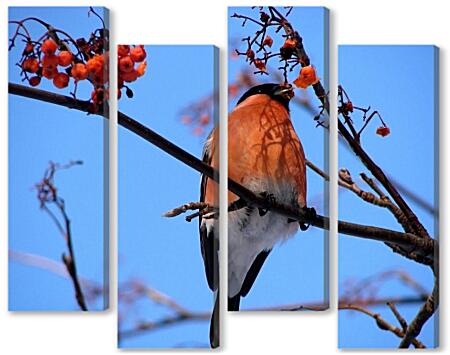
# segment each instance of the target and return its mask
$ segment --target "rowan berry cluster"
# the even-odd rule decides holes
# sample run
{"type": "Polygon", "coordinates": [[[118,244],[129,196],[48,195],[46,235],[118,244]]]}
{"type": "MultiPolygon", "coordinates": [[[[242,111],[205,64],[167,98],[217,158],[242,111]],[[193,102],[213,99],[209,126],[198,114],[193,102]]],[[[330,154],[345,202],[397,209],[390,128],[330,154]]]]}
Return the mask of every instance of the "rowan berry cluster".
{"type": "Polygon", "coordinates": [[[342,86],[340,84],[338,87],[338,114],[344,118],[344,122],[349,126],[353,136],[359,140],[361,134],[369,124],[372,119],[378,119],[381,124],[376,130],[375,133],[380,136],[385,137],[391,133],[390,128],[386,124],[383,119],[380,113],[376,110],[372,110],[370,106],[366,108],[357,106],[354,105],[349,96],[342,86]],[[359,131],[356,129],[355,125],[351,116],[355,111],[362,114],[361,120],[363,124],[359,131]]]}
{"type": "MultiPolygon", "coordinates": [[[[15,46],[18,39],[23,39],[24,47],[21,57],[17,64],[21,69],[22,80],[27,82],[34,87],[39,86],[44,79],[51,81],[54,86],[59,89],[68,88],[72,83],[73,87],[70,94],[76,99],[77,86],[81,81],[92,85],[88,111],[95,114],[102,110],[109,97],[109,34],[100,16],[91,8],[90,12],[95,14],[102,21],[103,27],[92,32],[88,38],[74,39],[64,31],[55,28],[39,18],[29,17],[21,21],[9,21],[17,26],[14,34],[10,39],[10,50],[15,46]],[[40,24],[47,30],[38,39],[33,40],[27,26],[31,22],[40,24]]],[[[121,98],[121,91],[124,87],[128,97],[133,97],[133,92],[124,84],[134,81],[145,73],[146,65],[146,53],[144,47],[140,46],[119,46],[118,52],[119,72],[119,79],[117,91],[118,98],[121,98]]]]}
{"type": "Polygon", "coordinates": [[[124,83],[134,82],[140,77],[144,75],[146,70],[147,64],[146,59],[147,55],[145,49],[143,45],[137,45],[133,46],[125,45],[118,45],[118,98],[121,99],[121,91],[124,87],[126,90],[126,95],[131,98],[133,94],[132,90],[124,83]]]}
{"type": "Polygon", "coordinates": [[[243,52],[236,49],[235,53],[239,56],[244,56],[249,64],[253,66],[256,70],[254,74],[268,75],[267,65],[271,59],[276,58],[284,64],[277,69],[282,71],[285,83],[288,83],[288,72],[293,72],[298,65],[301,67],[296,78],[291,82],[298,87],[304,89],[319,82],[320,80],[317,74],[315,67],[309,64],[304,58],[302,54],[302,45],[298,35],[288,24],[286,19],[293,7],[286,7],[286,12],[283,16],[278,10],[273,7],[268,8],[269,13],[265,12],[263,7],[259,7],[259,19],[234,13],[231,17],[243,20],[243,27],[249,22],[259,27],[254,36],[243,38],[242,41],[246,43],[246,48],[243,52]],[[276,35],[284,27],[286,34],[282,35],[284,41],[277,51],[273,51],[274,40],[268,33],[270,29],[274,29],[276,35]]]}

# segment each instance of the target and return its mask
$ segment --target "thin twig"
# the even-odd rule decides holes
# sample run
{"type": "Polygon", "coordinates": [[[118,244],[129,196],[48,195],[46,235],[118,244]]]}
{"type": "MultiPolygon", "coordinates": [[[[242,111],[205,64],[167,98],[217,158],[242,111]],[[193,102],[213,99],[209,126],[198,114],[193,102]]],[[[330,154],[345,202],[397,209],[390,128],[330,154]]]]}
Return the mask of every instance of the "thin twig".
{"type": "Polygon", "coordinates": [[[391,310],[398,321],[402,328],[403,332],[406,332],[408,325],[406,321],[400,313],[397,308],[394,302],[388,302],[386,303],[391,310]]]}
{"type": "MultiPolygon", "coordinates": [[[[405,334],[400,328],[396,327],[385,320],[377,313],[371,311],[366,308],[357,305],[351,304],[340,304],[338,307],[339,310],[351,310],[359,312],[365,314],[370,317],[374,319],[378,327],[383,330],[391,332],[400,338],[404,338],[405,334]]],[[[418,340],[412,337],[411,341],[416,348],[426,348],[424,344],[418,340]]]]}
{"type": "Polygon", "coordinates": [[[424,303],[415,317],[409,324],[401,342],[399,345],[399,348],[409,348],[411,342],[414,346],[414,340],[421,332],[422,328],[425,324],[432,316],[435,312],[437,308],[439,303],[438,298],[438,288],[438,278],[436,278],[434,287],[432,292],[425,303],[424,303]]]}
{"type": "Polygon", "coordinates": [[[70,168],[71,166],[83,164],[81,161],[72,161],[65,165],[61,165],[50,162],[50,166],[45,171],[44,176],[40,182],[36,184],[37,196],[41,209],[47,213],[55,224],[59,231],[64,237],[68,250],[68,254],[64,253],[62,255],[62,260],[69,274],[73,284],[75,292],[75,297],[80,308],[84,311],[88,311],[85,299],[77,272],[71,227],[71,222],[69,217],[67,214],[64,199],[59,194],[54,182],[55,174],[57,170],[70,168]],[[59,213],[62,223],[57,217],[47,205],[54,205],[59,213]]]}

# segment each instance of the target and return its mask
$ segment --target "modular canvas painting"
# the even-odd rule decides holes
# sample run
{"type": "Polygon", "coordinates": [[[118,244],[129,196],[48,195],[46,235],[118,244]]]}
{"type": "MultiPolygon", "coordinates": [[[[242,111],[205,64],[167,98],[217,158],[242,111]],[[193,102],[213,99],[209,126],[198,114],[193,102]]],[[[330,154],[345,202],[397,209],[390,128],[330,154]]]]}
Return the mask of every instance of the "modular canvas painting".
{"type": "Polygon", "coordinates": [[[118,339],[120,348],[206,348],[219,346],[219,340],[218,219],[218,156],[219,152],[218,129],[218,49],[213,46],[155,46],[122,44],[118,46],[119,122],[119,171],[118,220],[119,228],[118,339]],[[210,170],[213,164],[216,170],[210,170]]]}
{"type": "Polygon", "coordinates": [[[320,7],[229,7],[228,15],[228,175],[235,184],[228,184],[228,311],[249,310],[324,310],[328,308],[328,223],[310,225],[317,215],[322,222],[328,217],[328,147],[329,126],[328,109],[328,9],[320,7]]]}
{"type": "Polygon", "coordinates": [[[347,46],[339,46],[338,130],[339,134],[339,297],[339,348],[432,348],[438,346],[439,271],[438,253],[439,225],[439,121],[438,48],[431,46],[347,46]]]}
{"type": "Polygon", "coordinates": [[[41,311],[104,310],[108,304],[108,177],[108,111],[106,107],[109,75],[109,29],[108,10],[101,7],[10,7],[9,12],[9,41],[8,64],[9,88],[8,102],[9,150],[9,311],[41,311]]]}

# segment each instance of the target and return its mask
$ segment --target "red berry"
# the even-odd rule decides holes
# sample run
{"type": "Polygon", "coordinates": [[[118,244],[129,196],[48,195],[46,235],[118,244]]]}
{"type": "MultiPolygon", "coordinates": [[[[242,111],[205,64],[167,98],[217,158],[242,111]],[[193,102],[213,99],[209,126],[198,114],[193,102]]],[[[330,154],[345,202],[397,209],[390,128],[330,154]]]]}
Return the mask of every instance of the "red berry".
{"type": "Polygon", "coordinates": [[[118,48],[118,54],[120,57],[127,56],[129,54],[130,50],[130,46],[126,45],[119,45],[118,48]]]}
{"type": "Polygon", "coordinates": [[[77,63],[72,67],[71,74],[71,75],[76,81],[83,80],[87,79],[88,75],[88,71],[85,64],[81,63],[77,63]]]}
{"type": "Polygon", "coordinates": [[[63,67],[65,67],[69,66],[72,62],[73,57],[71,52],[67,51],[61,51],[58,56],[58,64],[63,67]]]}
{"type": "Polygon", "coordinates": [[[24,60],[22,64],[22,69],[27,72],[34,73],[35,73],[39,70],[39,66],[38,61],[34,58],[28,58],[24,60]]]}
{"type": "Polygon", "coordinates": [[[42,52],[46,55],[50,55],[54,54],[58,47],[57,43],[53,40],[52,39],[48,39],[44,41],[41,47],[42,52]]]}
{"type": "Polygon", "coordinates": [[[41,81],[41,77],[37,76],[36,76],[29,78],[29,84],[34,87],[39,85],[41,81]]]}
{"type": "Polygon", "coordinates": [[[51,54],[49,55],[45,55],[42,59],[42,66],[45,68],[52,70],[57,68],[59,61],[58,56],[54,55],[55,54],[51,54]]]}
{"type": "Polygon", "coordinates": [[[119,61],[119,70],[124,73],[128,73],[132,71],[134,68],[134,63],[130,56],[124,56],[126,57],[122,57],[119,61]]]}
{"type": "Polygon", "coordinates": [[[133,47],[135,48],[131,49],[130,54],[131,59],[135,62],[142,62],[146,57],[146,52],[144,48],[142,47],[133,47]]]}

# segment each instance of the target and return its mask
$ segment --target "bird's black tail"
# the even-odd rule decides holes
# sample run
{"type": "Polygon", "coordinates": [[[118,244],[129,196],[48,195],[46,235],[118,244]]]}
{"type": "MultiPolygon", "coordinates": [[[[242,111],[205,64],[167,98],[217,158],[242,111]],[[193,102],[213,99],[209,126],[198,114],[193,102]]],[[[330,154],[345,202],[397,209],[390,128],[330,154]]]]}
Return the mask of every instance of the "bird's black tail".
{"type": "Polygon", "coordinates": [[[240,299],[241,297],[239,293],[237,295],[230,298],[229,296],[228,301],[228,311],[239,311],[240,303],[240,299]]]}
{"type": "Polygon", "coordinates": [[[209,332],[210,340],[210,344],[211,348],[216,348],[220,346],[220,302],[219,291],[215,292],[215,297],[214,306],[211,318],[210,325],[210,334],[209,332]]]}

